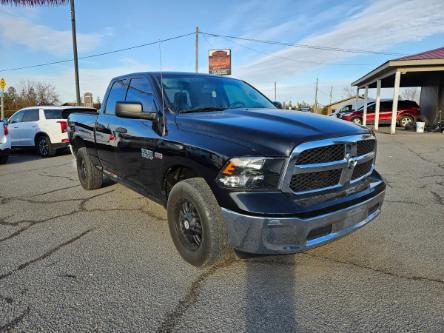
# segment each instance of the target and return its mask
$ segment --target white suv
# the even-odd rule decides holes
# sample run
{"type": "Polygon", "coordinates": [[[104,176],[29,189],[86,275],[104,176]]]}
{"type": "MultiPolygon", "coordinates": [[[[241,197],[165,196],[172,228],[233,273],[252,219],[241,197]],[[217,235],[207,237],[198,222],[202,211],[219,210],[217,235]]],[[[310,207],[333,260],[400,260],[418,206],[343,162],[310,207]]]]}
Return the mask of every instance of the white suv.
{"type": "Polygon", "coordinates": [[[22,109],[13,114],[9,119],[9,132],[12,147],[36,147],[42,157],[47,157],[55,155],[57,149],[65,148],[69,146],[69,141],[67,133],[67,119],[70,113],[77,112],[97,112],[95,108],[77,107],[36,106],[22,109]]]}
{"type": "Polygon", "coordinates": [[[9,137],[8,129],[8,125],[3,121],[0,120],[0,164],[2,164],[7,163],[11,148],[11,143],[9,137]]]}

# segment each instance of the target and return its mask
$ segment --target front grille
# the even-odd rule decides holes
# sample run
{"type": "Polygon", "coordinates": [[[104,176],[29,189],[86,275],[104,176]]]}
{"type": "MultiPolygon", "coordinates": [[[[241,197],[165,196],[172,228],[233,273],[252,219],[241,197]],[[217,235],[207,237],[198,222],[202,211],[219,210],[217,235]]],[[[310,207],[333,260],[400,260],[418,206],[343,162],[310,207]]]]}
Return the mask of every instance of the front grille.
{"type": "Polygon", "coordinates": [[[338,184],[341,176],[342,169],[335,169],[331,170],[317,172],[296,174],[291,177],[290,187],[293,192],[303,192],[333,186],[338,184]]]}
{"type": "Polygon", "coordinates": [[[357,142],[357,155],[359,156],[367,154],[374,151],[376,142],[372,139],[373,140],[362,140],[357,142]]]}
{"type": "Polygon", "coordinates": [[[302,152],[297,159],[296,164],[300,165],[307,164],[324,163],[328,162],[337,161],[343,159],[345,154],[345,144],[335,144],[327,146],[308,149],[302,152]]]}
{"type": "Polygon", "coordinates": [[[356,165],[353,171],[352,178],[352,180],[354,180],[363,176],[370,172],[372,167],[373,161],[374,160],[369,160],[369,161],[356,165]]]}
{"type": "Polygon", "coordinates": [[[376,149],[376,141],[374,136],[366,135],[361,136],[355,136],[343,137],[336,139],[328,139],[315,142],[305,143],[298,146],[296,152],[292,158],[284,178],[285,182],[283,185],[286,190],[299,194],[311,193],[325,190],[334,186],[348,186],[349,182],[357,181],[369,174],[372,170],[374,156],[370,153],[375,153],[376,149]]]}

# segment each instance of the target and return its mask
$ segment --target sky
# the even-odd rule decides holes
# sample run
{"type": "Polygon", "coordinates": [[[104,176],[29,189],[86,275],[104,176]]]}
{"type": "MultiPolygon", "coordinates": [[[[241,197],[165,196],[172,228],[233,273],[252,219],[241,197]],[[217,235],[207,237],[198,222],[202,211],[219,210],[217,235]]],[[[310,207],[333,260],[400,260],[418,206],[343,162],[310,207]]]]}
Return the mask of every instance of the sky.
{"type": "MultiPolygon", "coordinates": [[[[277,86],[277,100],[314,102],[315,80],[319,80],[319,103],[328,104],[332,90],[333,100],[344,98],[344,87],[389,59],[444,46],[444,0],[378,0],[374,1],[356,0],[337,1],[327,0],[278,0],[268,1],[246,0],[202,1],[192,0],[146,1],[76,0],[78,50],[80,57],[151,42],[193,32],[197,25],[203,32],[305,45],[376,51],[388,54],[356,53],[267,44],[203,35],[199,35],[199,72],[208,72],[208,49],[232,49],[232,76],[250,82],[269,97],[274,100],[274,81],[277,86]]],[[[20,87],[21,82],[28,80],[49,82],[55,86],[62,102],[75,100],[75,88],[72,62],[15,71],[1,71],[5,69],[68,59],[72,59],[71,24],[69,6],[28,8],[0,5],[0,76],[10,85],[20,87]]],[[[192,35],[162,43],[160,49],[158,44],[79,61],[81,93],[90,92],[101,99],[111,78],[123,74],[140,71],[194,71],[195,59],[195,37],[192,35]]],[[[388,88],[382,97],[390,97],[392,93],[388,88]]]]}

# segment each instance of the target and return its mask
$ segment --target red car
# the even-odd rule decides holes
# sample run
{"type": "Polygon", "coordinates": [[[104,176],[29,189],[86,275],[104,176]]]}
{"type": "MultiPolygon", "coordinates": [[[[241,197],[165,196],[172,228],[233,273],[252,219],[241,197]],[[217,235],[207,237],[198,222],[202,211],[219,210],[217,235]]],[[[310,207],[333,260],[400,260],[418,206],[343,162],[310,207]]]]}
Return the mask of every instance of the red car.
{"type": "MultiPolygon", "coordinates": [[[[399,126],[406,127],[414,125],[420,115],[420,109],[417,103],[413,101],[404,100],[398,102],[397,123],[399,126]]],[[[392,115],[392,101],[381,101],[380,103],[379,124],[390,124],[392,115]]],[[[357,111],[353,110],[349,112],[339,115],[340,118],[347,121],[351,121],[359,125],[363,125],[363,105],[357,111]]],[[[371,102],[367,104],[367,124],[373,124],[375,116],[375,102],[371,102]]]]}

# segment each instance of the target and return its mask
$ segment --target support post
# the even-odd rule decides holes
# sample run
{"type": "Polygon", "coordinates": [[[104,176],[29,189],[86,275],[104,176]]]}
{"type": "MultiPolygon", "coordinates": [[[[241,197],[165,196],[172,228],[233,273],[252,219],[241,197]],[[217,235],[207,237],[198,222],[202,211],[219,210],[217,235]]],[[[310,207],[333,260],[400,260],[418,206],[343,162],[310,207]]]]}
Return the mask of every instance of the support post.
{"type": "Polygon", "coordinates": [[[81,103],[80,94],[79,76],[78,61],[77,46],[76,33],[75,12],[74,0],[70,0],[71,12],[72,34],[73,51],[74,61],[75,87],[76,85],[76,103],[79,107],[81,103]]]}
{"type": "Polygon", "coordinates": [[[396,128],[397,114],[398,106],[398,102],[400,87],[400,81],[401,73],[400,71],[396,71],[395,76],[394,88],[393,99],[392,109],[391,128],[390,133],[395,135],[396,128]]]}
{"type": "Polygon", "coordinates": [[[358,106],[359,92],[359,88],[358,86],[356,90],[355,105],[355,110],[358,110],[358,106]]]}
{"type": "Polygon", "coordinates": [[[198,39],[199,33],[199,27],[196,27],[195,38],[195,71],[197,74],[199,70],[198,57],[198,47],[199,37],[198,39]]]}
{"type": "Polygon", "coordinates": [[[363,113],[363,125],[366,126],[367,124],[367,113],[368,95],[368,86],[365,86],[364,104],[363,113]]]}
{"type": "Polygon", "coordinates": [[[333,86],[331,86],[329,97],[329,104],[331,105],[332,102],[333,86]]]}
{"type": "Polygon", "coordinates": [[[381,80],[377,80],[377,89],[376,94],[375,109],[374,126],[374,130],[376,130],[377,131],[379,127],[379,122],[380,104],[381,84],[381,80]]]}

